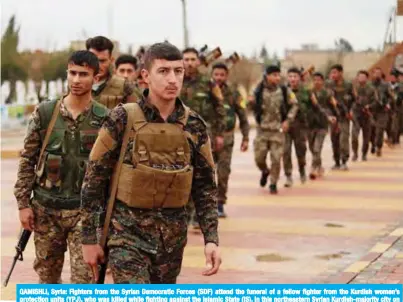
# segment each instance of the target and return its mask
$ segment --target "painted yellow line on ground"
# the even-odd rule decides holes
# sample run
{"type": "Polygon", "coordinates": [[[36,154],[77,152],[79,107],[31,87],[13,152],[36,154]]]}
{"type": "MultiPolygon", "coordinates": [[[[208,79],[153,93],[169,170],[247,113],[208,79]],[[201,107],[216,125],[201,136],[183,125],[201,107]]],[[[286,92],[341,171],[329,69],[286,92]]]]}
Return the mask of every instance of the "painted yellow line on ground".
{"type": "Polygon", "coordinates": [[[393,231],[390,235],[391,236],[396,236],[398,237],[403,236],[403,228],[397,228],[397,229],[393,231]]]}
{"type": "Polygon", "coordinates": [[[383,253],[392,245],[388,244],[382,243],[377,243],[369,252],[379,253],[383,253]]]}
{"type": "MultiPolygon", "coordinates": [[[[296,253],[281,254],[277,256],[283,257],[282,261],[273,261],[269,262],[257,261],[257,256],[272,254],[277,254],[275,250],[265,249],[246,249],[221,247],[221,251],[223,262],[220,269],[227,269],[241,271],[251,271],[274,272],[280,273],[286,271],[292,271],[292,270],[314,275],[323,272],[329,265],[328,261],[315,259],[314,255],[308,256],[300,256],[296,253]]],[[[205,269],[205,260],[204,251],[202,246],[187,246],[185,250],[183,264],[184,267],[196,268],[205,269]]]]}
{"type": "Polygon", "coordinates": [[[353,209],[360,210],[358,209],[373,210],[386,210],[403,211],[402,202],[402,198],[396,198],[392,199],[388,198],[380,199],[382,198],[359,198],[333,197],[309,197],[282,196],[279,198],[274,197],[267,193],[267,196],[260,196],[242,197],[230,195],[228,201],[228,205],[258,206],[267,207],[277,206],[293,208],[332,209],[353,209]]]}
{"type": "MultiPolygon", "coordinates": [[[[360,182],[350,182],[346,181],[328,182],[324,183],[316,182],[317,183],[310,182],[302,185],[295,181],[294,187],[302,187],[324,189],[333,189],[343,191],[374,191],[378,192],[380,191],[385,192],[396,191],[400,191],[402,194],[402,200],[403,198],[403,184],[395,183],[384,183],[377,185],[368,185],[368,183],[364,181],[360,182]]],[[[240,188],[250,188],[257,187],[257,182],[253,181],[243,180],[245,181],[237,180],[233,180],[229,182],[229,187],[240,188]]]]}
{"type": "Polygon", "coordinates": [[[289,234],[311,236],[323,235],[328,236],[337,236],[360,237],[367,238],[384,234],[384,230],[388,223],[375,223],[368,221],[368,223],[342,222],[331,220],[327,221],[309,220],[299,220],[287,221],[280,219],[242,218],[230,218],[225,220],[221,220],[219,224],[219,232],[253,232],[266,233],[289,234]],[[342,227],[325,227],[327,223],[342,225],[342,227]]]}
{"type": "Polygon", "coordinates": [[[357,273],[361,271],[367,267],[370,263],[370,261],[358,261],[349,266],[348,268],[344,270],[344,272],[348,272],[357,273]]]}

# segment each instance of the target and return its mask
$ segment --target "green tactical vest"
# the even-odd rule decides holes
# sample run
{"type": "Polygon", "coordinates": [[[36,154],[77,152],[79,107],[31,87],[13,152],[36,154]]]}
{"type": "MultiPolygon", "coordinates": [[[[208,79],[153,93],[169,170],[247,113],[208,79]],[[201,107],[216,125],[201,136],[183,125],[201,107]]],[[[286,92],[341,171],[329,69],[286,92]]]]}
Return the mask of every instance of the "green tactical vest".
{"type": "MultiPolygon", "coordinates": [[[[93,101],[91,111],[77,129],[70,131],[59,112],[55,125],[51,134],[37,173],[37,180],[34,189],[34,199],[46,207],[58,209],[76,209],[80,207],[80,196],[81,188],[86,170],[89,156],[105,117],[108,113],[108,109],[104,106],[94,101],[93,101]]],[[[57,101],[42,102],[39,106],[39,112],[42,130],[40,132],[42,141],[44,140],[47,128],[57,101]]]]}

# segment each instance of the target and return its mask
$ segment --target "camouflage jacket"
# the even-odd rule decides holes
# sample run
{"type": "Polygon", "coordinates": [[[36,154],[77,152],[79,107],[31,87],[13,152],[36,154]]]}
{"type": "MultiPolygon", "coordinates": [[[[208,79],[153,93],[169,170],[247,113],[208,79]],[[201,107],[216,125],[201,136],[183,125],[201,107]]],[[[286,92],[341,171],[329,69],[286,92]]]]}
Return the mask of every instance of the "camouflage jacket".
{"type": "Polygon", "coordinates": [[[241,95],[237,90],[232,88],[227,85],[229,84],[225,84],[220,87],[224,98],[224,106],[226,110],[226,131],[233,131],[235,127],[236,123],[236,115],[239,119],[241,132],[243,137],[243,141],[249,141],[249,132],[250,128],[246,111],[244,107],[241,102],[241,95]]]}
{"type": "Polygon", "coordinates": [[[378,103],[378,99],[375,90],[370,84],[367,84],[363,86],[358,86],[354,87],[354,92],[356,95],[356,100],[354,104],[352,109],[355,117],[358,118],[366,116],[370,115],[368,114],[370,113],[366,111],[365,107],[368,106],[369,110],[372,111],[375,109],[378,103]]]}
{"type": "Polygon", "coordinates": [[[261,130],[278,131],[282,131],[282,123],[284,118],[282,115],[282,109],[284,102],[287,102],[287,109],[285,119],[291,124],[295,119],[297,113],[299,109],[298,101],[294,93],[287,87],[287,100],[284,100],[282,89],[280,86],[273,86],[269,84],[265,81],[263,81],[262,102],[262,114],[261,121],[259,126],[261,130]]]}
{"type": "MultiPolygon", "coordinates": [[[[113,231],[109,234],[109,245],[129,244],[149,253],[157,253],[160,238],[163,239],[165,250],[170,251],[178,244],[186,243],[187,233],[187,213],[184,208],[174,209],[141,209],[131,208],[117,199],[111,223],[113,231]]],[[[127,113],[121,104],[111,111],[101,130],[106,132],[106,136],[112,142],[110,151],[100,152],[95,160],[91,155],[82,188],[82,230],[83,244],[95,244],[97,240],[97,228],[101,227],[97,224],[97,217],[105,210],[107,197],[106,193],[113,170],[119,156],[124,132],[127,122],[127,113]]],[[[190,133],[194,140],[188,139],[191,149],[191,159],[194,172],[191,194],[205,242],[212,242],[218,244],[218,235],[217,230],[218,222],[217,209],[217,189],[215,179],[214,165],[205,122],[192,110],[184,130],[190,133]]],[[[160,115],[158,109],[147,102],[148,89],[146,89],[139,103],[148,121],[163,123],[164,121],[160,115]]],[[[177,98],[175,110],[167,119],[167,123],[174,123],[184,115],[184,108],[182,102],[177,98]]],[[[124,163],[132,165],[133,161],[132,157],[133,139],[129,139],[128,147],[124,157],[124,163]]],[[[96,141],[93,151],[98,146],[96,141]]]]}
{"type": "Polygon", "coordinates": [[[375,89],[378,100],[377,105],[373,109],[375,113],[380,113],[385,112],[386,108],[387,104],[388,105],[393,109],[394,105],[394,95],[392,90],[389,84],[383,81],[372,81],[372,85],[375,89]]]}
{"type": "Polygon", "coordinates": [[[337,102],[340,114],[340,119],[343,120],[347,119],[347,114],[351,111],[353,104],[355,100],[354,96],[353,87],[352,83],[344,80],[341,80],[343,81],[339,84],[338,84],[333,81],[331,81],[327,82],[327,88],[331,90],[337,102]]]}
{"type": "Polygon", "coordinates": [[[205,76],[199,73],[192,77],[185,77],[184,80],[180,98],[184,103],[186,105],[199,114],[207,123],[209,132],[213,135],[221,136],[225,130],[226,126],[225,117],[225,109],[220,95],[221,93],[218,85],[214,84],[205,76]]]}
{"type": "Polygon", "coordinates": [[[332,94],[328,89],[323,88],[318,90],[314,88],[310,92],[310,98],[311,104],[307,113],[308,125],[310,129],[327,129],[329,124],[328,121],[328,117],[333,116],[338,116],[331,102],[331,98],[332,94]],[[315,104],[312,99],[313,98],[312,93],[318,102],[315,104]]]}
{"type": "MultiPolygon", "coordinates": [[[[17,179],[14,190],[14,194],[16,198],[19,210],[30,206],[30,201],[32,190],[34,189],[35,175],[35,169],[38,162],[40,152],[42,145],[41,135],[40,133],[42,129],[39,111],[39,104],[35,109],[29,121],[28,128],[24,141],[24,146],[22,151],[18,169],[17,179]]],[[[78,128],[80,124],[84,122],[89,114],[90,114],[91,106],[89,106],[74,120],[71,114],[62,101],[60,108],[60,114],[66,124],[66,126],[69,130],[73,131],[78,128]]]]}

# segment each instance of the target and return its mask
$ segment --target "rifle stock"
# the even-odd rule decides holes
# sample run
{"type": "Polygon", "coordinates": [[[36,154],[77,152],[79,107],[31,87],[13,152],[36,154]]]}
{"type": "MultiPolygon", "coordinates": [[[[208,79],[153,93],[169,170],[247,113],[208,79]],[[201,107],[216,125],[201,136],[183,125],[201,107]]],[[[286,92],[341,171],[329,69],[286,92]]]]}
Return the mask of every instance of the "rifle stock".
{"type": "Polygon", "coordinates": [[[32,232],[24,229],[21,234],[18,242],[15,248],[16,249],[16,253],[13,260],[10,270],[4,282],[4,287],[7,287],[9,281],[17,261],[23,261],[23,254],[32,232]]]}

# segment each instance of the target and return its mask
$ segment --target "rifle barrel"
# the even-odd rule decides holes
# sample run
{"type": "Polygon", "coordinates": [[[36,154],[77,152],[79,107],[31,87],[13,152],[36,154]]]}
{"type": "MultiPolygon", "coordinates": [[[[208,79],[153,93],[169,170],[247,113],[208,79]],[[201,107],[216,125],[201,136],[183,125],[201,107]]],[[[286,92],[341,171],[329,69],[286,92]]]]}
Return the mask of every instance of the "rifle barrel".
{"type": "Polygon", "coordinates": [[[12,265],[8,274],[3,284],[4,286],[5,287],[6,287],[8,283],[13,271],[17,261],[19,259],[20,255],[20,254],[21,253],[17,252],[15,257],[14,258],[12,265]]]}

